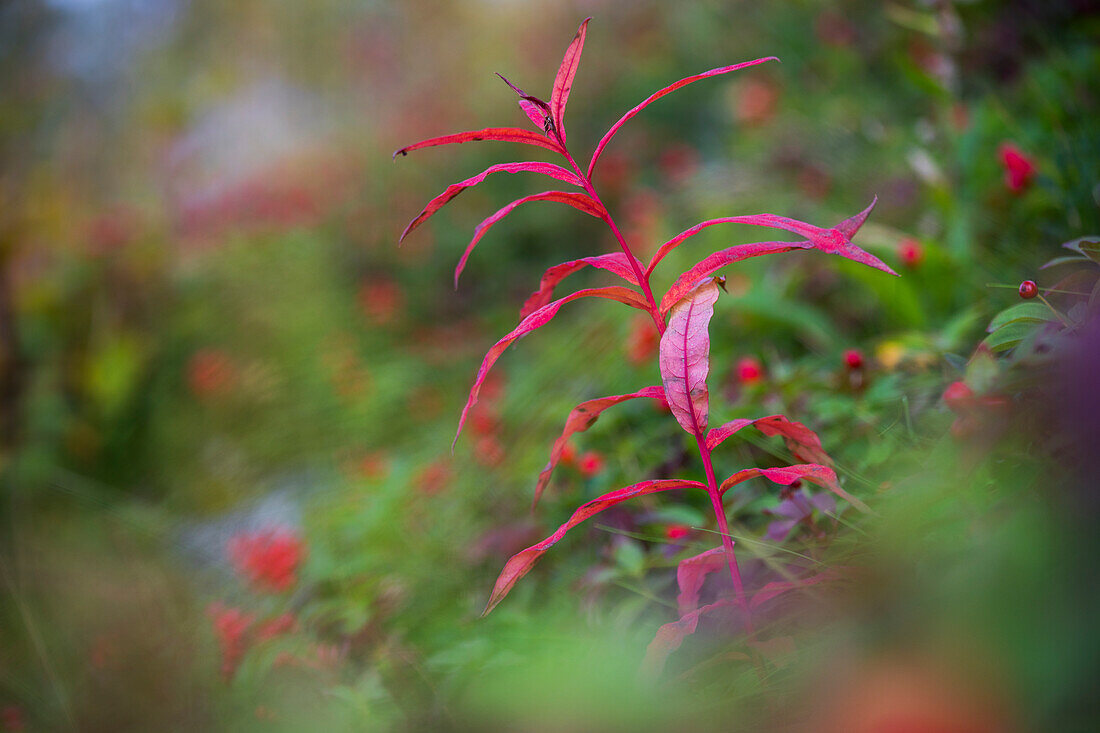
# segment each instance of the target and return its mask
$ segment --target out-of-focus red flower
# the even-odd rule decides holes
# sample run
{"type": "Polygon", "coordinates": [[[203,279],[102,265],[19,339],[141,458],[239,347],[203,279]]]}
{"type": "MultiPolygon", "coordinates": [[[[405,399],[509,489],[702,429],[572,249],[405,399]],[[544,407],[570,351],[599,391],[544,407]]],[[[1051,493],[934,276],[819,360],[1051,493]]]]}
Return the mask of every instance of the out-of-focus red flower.
{"type": "Polygon", "coordinates": [[[233,537],[228,544],[229,554],[238,571],[248,579],[258,589],[275,592],[282,592],[291,588],[296,582],[296,571],[304,556],[305,550],[303,542],[288,529],[279,528],[260,532],[241,533],[233,537]]]}
{"type": "Polygon", "coordinates": [[[762,77],[751,77],[742,81],[739,87],[740,92],[736,102],[736,118],[743,123],[753,125],[764,124],[774,116],[779,95],[779,91],[775,83],[762,77]]]}
{"type": "Polygon", "coordinates": [[[658,349],[660,337],[653,325],[652,320],[644,316],[639,316],[632,321],[631,328],[626,344],[626,354],[628,361],[637,366],[647,363],[654,357],[658,349]]]}
{"type": "Polygon", "coordinates": [[[350,472],[363,478],[370,480],[376,480],[384,478],[388,474],[390,469],[388,456],[383,451],[375,451],[365,454],[353,463],[350,472]]]}
{"type": "Polygon", "coordinates": [[[682,524],[670,524],[665,529],[665,535],[668,540],[674,542],[684,539],[690,534],[690,527],[682,524]]]}
{"type": "MultiPolygon", "coordinates": [[[[955,437],[962,438],[968,437],[978,432],[984,424],[994,424],[993,419],[1008,408],[1008,401],[1003,397],[989,394],[981,395],[975,394],[969,386],[961,381],[957,381],[948,386],[943,395],[944,402],[957,416],[951,427],[951,432],[955,437]]],[[[996,431],[985,431],[991,435],[996,431]]],[[[997,425],[1002,421],[996,420],[997,425]]]]}
{"type": "Polygon", "coordinates": [[[290,613],[284,613],[261,624],[256,632],[256,639],[260,642],[267,641],[289,632],[295,629],[297,621],[294,615],[290,613]]]}
{"type": "Polygon", "coordinates": [[[368,321],[376,325],[384,325],[390,323],[394,317],[404,306],[405,300],[403,291],[396,282],[387,279],[366,281],[359,287],[358,300],[361,309],[368,321]]]}
{"type": "Polygon", "coordinates": [[[187,382],[192,394],[200,398],[209,398],[224,394],[231,389],[236,380],[236,370],[232,361],[226,353],[220,350],[207,348],[197,351],[192,355],[187,364],[186,370],[187,382]]]}
{"type": "Polygon", "coordinates": [[[751,385],[758,383],[763,379],[764,372],[761,363],[755,357],[747,356],[742,358],[737,362],[736,369],[737,378],[742,384],[751,385]]]}
{"type": "Polygon", "coordinates": [[[487,467],[493,467],[499,465],[504,457],[505,451],[503,445],[495,436],[488,434],[478,438],[475,444],[475,460],[481,465],[487,467]]]}
{"type": "Polygon", "coordinates": [[[848,368],[853,370],[860,369],[863,365],[864,360],[861,352],[857,349],[849,349],[844,352],[844,360],[845,364],[848,368]]]}
{"type": "Polygon", "coordinates": [[[943,398],[946,405],[953,411],[957,411],[963,406],[969,403],[973,397],[973,391],[965,382],[957,381],[949,385],[943,394],[943,398]]]}
{"type": "Polygon", "coordinates": [[[693,176],[699,167],[699,154],[692,146],[682,143],[676,143],[665,148],[659,156],[658,165],[663,175],[673,183],[679,183],[693,176]]]}
{"type": "Polygon", "coordinates": [[[447,488],[452,478],[452,473],[449,461],[445,459],[438,459],[421,470],[413,481],[414,486],[420,493],[429,495],[439,493],[447,488]]]}
{"type": "Polygon", "coordinates": [[[0,722],[3,726],[3,731],[25,731],[25,718],[22,706],[13,704],[9,704],[0,709],[0,722]]]}
{"type": "Polygon", "coordinates": [[[919,266],[924,258],[924,251],[919,241],[913,238],[905,238],[898,244],[897,253],[898,257],[902,265],[908,268],[913,269],[919,266]]]}
{"type": "Polygon", "coordinates": [[[598,473],[603,469],[605,460],[603,456],[599,452],[593,451],[589,451],[581,455],[577,460],[577,466],[579,471],[585,476],[592,476],[598,473]]]}
{"type": "Polygon", "coordinates": [[[254,620],[254,616],[234,607],[227,607],[220,603],[213,603],[208,609],[222,652],[222,663],[221,670],[224,678],[227,682],[232,679],[249,645],[249,630],[254,620]]]}
{"type": "Polygon", "coordinates": [[[829,11],[824,11],[818,15],[815,21],[815,36],[824,44],[836,47],[844,47],[851,46],[856,40],[856,27],[840,13],[829,11]]]}
{"type": "Polygon", "coordinates": [[[1012,143],[1003,143],[999,150],[999,156],[1005,171],[1005,184],[1014,193],[1020,193],[1029,185],[1036,171],[1033,161],[1012,143]]]}

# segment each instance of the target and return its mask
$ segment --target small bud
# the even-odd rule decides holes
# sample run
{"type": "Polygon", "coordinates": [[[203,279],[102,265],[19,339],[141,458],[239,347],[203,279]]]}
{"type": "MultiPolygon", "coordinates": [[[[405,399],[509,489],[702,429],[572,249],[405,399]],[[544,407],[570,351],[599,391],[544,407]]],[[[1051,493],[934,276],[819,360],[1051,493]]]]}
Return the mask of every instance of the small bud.
{"type": "Polygon", "coordinates": [[[1038,289],[1036,283],[1031,280],[1024,280],[1019,287],[1019,294],[1022,299],[1032,299],[1038,295],[1038,289]]]}
{"type": "Polygon", "coordinates": [[[863,365],[863,355],[858,349],[849,349],[844,352],[844,361],[847,367],[852,370],[860,369],[863,365]]]}

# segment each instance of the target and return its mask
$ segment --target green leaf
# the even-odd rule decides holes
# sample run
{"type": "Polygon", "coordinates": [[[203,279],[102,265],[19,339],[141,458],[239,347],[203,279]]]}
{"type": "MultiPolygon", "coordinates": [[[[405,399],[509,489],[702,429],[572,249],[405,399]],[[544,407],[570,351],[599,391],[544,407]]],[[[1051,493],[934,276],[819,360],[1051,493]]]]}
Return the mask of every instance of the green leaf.
{"type": "Polygon", "coordinates": [[[1064,243],[1063,247],[1077,252],[1095,262],[1100,263],[1100,237],[1094,236],[1086,236],[1064,243]]]}
{"type": "Polygon", "coordinates": [[[986,338],[982,343],[995,352],[1001,352],[1010,349],[1018,344],[1025,338],[1033,334],[1037,327],[1034,321],[1014,321],[995,331],[986,338]]]}
{"type": "Polygon", "coordinates": [[[1018,304],[1002,311],[995,316],[986,330],[991,333],[1010,323],[1022,321],[1033,322],[1043,322],[1057,320],[1057,318],[1048,306],[1042,303],[1029,302],[1018,304]]]}

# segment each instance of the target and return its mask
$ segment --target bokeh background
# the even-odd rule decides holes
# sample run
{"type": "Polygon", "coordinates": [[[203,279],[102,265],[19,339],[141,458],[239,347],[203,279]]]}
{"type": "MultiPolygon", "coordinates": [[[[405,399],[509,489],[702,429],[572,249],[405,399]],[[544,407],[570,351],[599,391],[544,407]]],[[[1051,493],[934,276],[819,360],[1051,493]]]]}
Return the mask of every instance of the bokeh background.
{"type": "MultiPolygon", "coordinates": [[[[1091,0],[752,2],[547,1],[11,0],[0,5],[0,722],[3,730],[867,730],[1091,730],[1098,669],[1096,546],[1100,331],[1096,328],[1100,183],[1100,6],[1091,0]],[[401,228],[445,185],[531,152],[492,142],[423,150],[392,162],[391,151],[427,136],[528,122],[495,72],[544,97],[577,23],[593,16],[568,112],[570,146],[581,161],[612,121],[655,90],[685,75],[766,55],[782,60],[690,85],[631,120],[603,155],[595,185],[641,255],[702,218],[767,211],[829,226],[879,200],[857,242],[902,273],[900,279],[810,252],[730,267],[712,328],[712,421],[782,412],[818,431],[847,488],[878,512],[810,512],[785,536],[773,526],[781,497],[761,479],[731,496],[730,513],[750,578],[801,561],[836,570],[841,580],[801,596],[764,623],[776,643],[765,676],[744,661],[743,637],[703,625],[654,680],[637,673],[656,628],[675,618],[675,562],[716,544],[704,501],[652,499],[618,508],[570,533],[487,619],[477,618],[505,558],[550,533],[582,501],[645,477],[700,474],[683,432],[651,405],[624,404],[573,441],[576,459],[559,469],[538,511],[528,508],[536,477],[569,409],[582,400],[658,383],[653,344],[634,315],[606,302],[579,302],[504,356],[453,456],[449,445],[475,368],[549,265],[615,249],[609,233],[567,207],[531,206],[493,228],[452,290],[452,270],[476,223],[507,201],[541,189],[529,176],[503,176],[468,191],[397,247],[401,228]],[[1035,279],[1050,305],[1018,311],[1017,285],[1035,279]]],[[[678,249],[657,272],[658,289],[705,254],[755,234],[716,226],[678,249]]],[[[789,460],[781,443],[758,438],[725,447],[719,472],[789,460]]],[[[601,274],[582,272],[574,285],[602,282],[601,274]]]]}

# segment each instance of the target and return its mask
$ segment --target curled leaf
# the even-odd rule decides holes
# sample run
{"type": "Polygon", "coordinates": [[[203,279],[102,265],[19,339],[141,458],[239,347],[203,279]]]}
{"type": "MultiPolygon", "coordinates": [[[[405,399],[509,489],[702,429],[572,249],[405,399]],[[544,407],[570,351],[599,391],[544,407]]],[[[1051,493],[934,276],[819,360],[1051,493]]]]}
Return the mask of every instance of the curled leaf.
{"type": "Polygon", "coordinates": [[[648,304],[644,297],[636,291],[620,286],[605,287],[581,290],[545,305],[524,318],[516,328],[496,343],[487,353],[477,374],[466,404],[463,409],[452,447],[452,451],[470,411],[476,403],[481,386],[493,365],[504,351],[515,341],[530,332],[548,323],[565,303],[584,297],[598,297],[617,301],[648,312],[648,304]]]}
{"type": "Polygon", "coordinates": [[[561,153],[561,147],[554,141],[541,134],[519,128],[487,128],[480,130],[463,132],[427,139],[402,148],[393,153],[394,159],[399,155],[403,156],[414,150],[435,146],[485,140],[525,143],[561,153]]]}
{"type": "Polygon", "coordinates": [[[587,18],[580,25],[565,53],[554,82],[550,102],[551,117],[560,135],[560,139],[564,143],[566,136],[563,120],[564,112],[579,64],[585,39],[587,26],[591,18],[587,18]]]}
{"type": "Polygon", "coordinates": [[[531,294],[522,307],[520,315],[522,317],[551,301],[554,288],[567,276],[586,266],[590,266],[609,271],[621,277],[632,285],[639,285],[625,253],[615,252],[592,257],[588,257],[566,262],[548,268],[542,276],[538,290],[531,294]]]}
{"type": "Polygon", "coordinates": [[[606,215],[603,207],[586,194],[575,192],[548,191],[523,197],[506,205],[477,225],[474,236],[461,257],[454,274],[454,283],[457,290],[458,280],[473,249],[488,230],[492,226],[503,218],[518,206],[524,203],[538,201],[549,201],[567,204],[583,212],[598,218],[602,218],[606,215]]]}
{"type": "Polygon", "coordinates": [[[686,85],[702,79],[725,74],[772,60],[779,60],[775,57],[768,57],[714,69],[692,76],[680,80],[655,92],[629,111],[612,126],[599,142],[594,151],[587,170],[587,177],[591,179],[593,170],[598,159],[605,147],[624,124],[639,113],[646,107],[658,99],[686,85]]]}
{"type": "Polygon", "coordinates": [[[674,416],[684,430],[694,435],[702,436],[706,430],[709,411],[709,394],[706,380],[709,372],[709,354],[710,342],[708,328],[719,293],[719,287],[713,279],[708,279],[696,285],[694,289],[672,307],[667,327],[661,339],[659,353],[659,364],[667,401],[674,416]]]}
{"type": "Polygon", "coordinates": [[[538,502],[556,466],[560,460],[568,440],[573,434],[585,431],[595,423],[601,413],[612,406],[631,399],[641,398],[664,399],[664,390],[659,386],[651,386],[634,393],[604,397],[585,401],[574,407],[567,418],[562,434],[556,439],[551,449],[550,459],[540,474],[534,493],[533,506],[538,502]]]}
{"type": "Polygon", "coordinates": [[[551,535],[542,541],[512,556],[505,565],[496,582],[483,615],[487,614],[507,595],[518,580],[528,573],[540,557],[551,547],[563,538],[568,530],[609,507],[635,497],[660,492],[688,488],[706,489],[704,484],[694,481],[674,479],[659,479],[645,481],[605,494],[584,504],[575,511],[568,521],[563,524],[551,535]]]}
{"type": "Polygon", "coordinates": [[[804,249],[810,246],[808,242],[760,242],[738,245],[713,253],[680,275],[663,297],[658,310],[662,315],[689,292],[700,279],[730,264],[749,258],[767,254],[785,252],[795,249],[804,249]]]}
{"type": "Polygon", "coordinates": [[[444,192],[431,200],[425,207],[407,226],[401,235],[399,242],[441,208],[467,188],[479,184],[492,173],[501,172],[533,172],[540,173],[573,185],[581,186],[582,182],[575,174],[557,165],[543,162],[520,162],[494,165],[477,175],[448,187],[444,192]]]}
{"type": "Polygon", "coordinates": [[[677,582],[679,590],[677,601],[679,612],[682,616],[696,609],[698,605],[699,592],[707,575],[726,566],[728,558],[723,547],[718,547],[706,551],[700,554],[682,560],[677,567],[677,582]]]}
{"type": "Polygon", "coordinates": [[[536,104],[526,99],[520,99],[518,103],[522,110],[536,127],[541,130],[545,130],[548,115],[536,104]]]}
{"type": "Polygon", "coordinates": [[[790,420],[781,414],[755,419],[736,419],[710,431],[705,439],[708,450],[713,450],[729,437],[744,427],[753,426],[767,436],[781,435],[792,454],[798,460],[808,463],[818,463],[832,468],[833,461],[825,451],[819,437],[802,423],[790,420]]]}
{"type": "Polygon", "coordinates": [[[758,476],[763,476],[778,484],[789,485],[798,480],[805,480],[823,486],[865,513],[874,513],[866,504],[849,494],[839,486],[836,474],[831,468],[818,464],[798,464],[790,466],[771,468],[748,468],[737,472],[721,483],[718,493],[723,494],[735,485],[758,476]]]}

